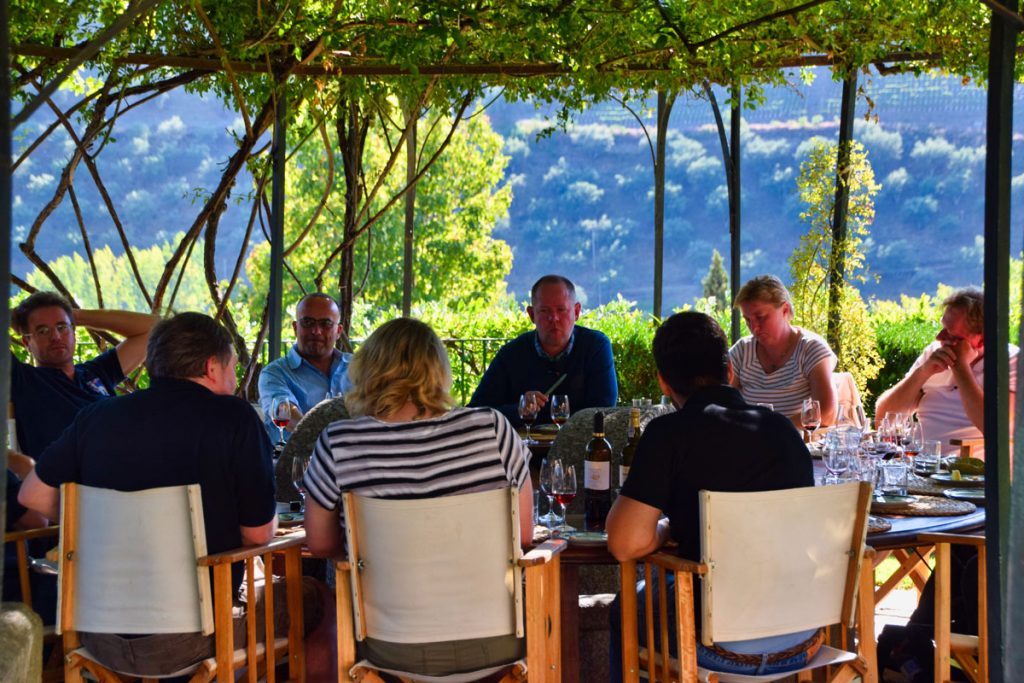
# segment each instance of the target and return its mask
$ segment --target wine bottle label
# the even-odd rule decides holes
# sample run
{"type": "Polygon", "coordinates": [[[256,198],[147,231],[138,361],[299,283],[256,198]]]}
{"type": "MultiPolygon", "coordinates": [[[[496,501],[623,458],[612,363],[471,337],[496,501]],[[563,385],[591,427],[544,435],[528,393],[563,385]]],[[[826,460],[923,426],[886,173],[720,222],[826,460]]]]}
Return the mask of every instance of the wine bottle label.
{"type": "Polygon", "coordinates": [[[624,465],[620,465],[619,470],[619,487],[623,486],[628,476],[629,471],[631,467],[624,465]]]}
{"type": "Polygon", "coordinates": [[[606,461],[602,462],[584,461],[584,470],[585,488],[595,490],[610,490],[610,476],[611,470],[610,463],[606,461]]]}

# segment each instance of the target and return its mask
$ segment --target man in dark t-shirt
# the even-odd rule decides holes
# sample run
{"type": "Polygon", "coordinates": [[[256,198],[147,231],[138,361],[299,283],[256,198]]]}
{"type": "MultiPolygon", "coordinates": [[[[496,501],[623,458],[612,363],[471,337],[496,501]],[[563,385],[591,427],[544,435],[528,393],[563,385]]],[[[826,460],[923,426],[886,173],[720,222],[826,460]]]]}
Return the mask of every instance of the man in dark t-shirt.
{"type": "MultiPolygon", "coordinates": [[[[747,404],[737,390],[728,385],[728,345],[723,331],[713,319],[697,311],[673,314],[656,332],[653,348],[661,388],[672,400],[678,411],[653,420],[641,437],[629,475],[607,519],[608,548],[618,560],[637,559],[657,550],[671,538],[677,542],[680,557],[700,561],[699,491],[764,491],[814,485],[811,460],[798,432],[787,418],[768,409],[747,404]]],[[[784,651],[814,639],[813,630],[757,641],[718,644],[742,654],[768,654],[784,651]]],[[[750,668],[722,666],[722,658],[701,645],[698,638],[698,665],[748,674],[782,671],[802,666],[806,659],[806,650],[759,671],[750,668]]],[[[612,681],[622,680],[621,651],[616,642],[622,633],[612,624],[612,681]]],[[[694,612],[700,615],[699,603],[694,612]]]]}
{"type": "MultiPolygon", "coordinates": [[[[70,482],[125,491],[198,483],[201,487],[207,550],[210,554],[271,540],[277,524],[270,441],[254,410],[243,400],[234,396],[237,361],[228,332],[210,317],[197,313],[182,313],[157,324],[150,337],[146,364],[151,378],[151,388],[92,404],[81,411],[69,428],[40,455],[35,470],[23,481],[18,502],[52,519],[58,516],[60,483],[70,482]]],[[[213,637],[200,634],[165,634],[126,639],[113,634],[82,634],[83,643],[108,667],[155,676],[171,673],[213,653],[213,637]]],[[[242,578],[241,564],[233,576],[236,590],[242,578]]]]}
{"type": "Polygon", "coordinates": [[[149,332],[160,318],[153,315],[122,311],[73,309],[64,298],[51,292],[37,292],[24,299],[12,312],[12,325],[32,355],[35,365],[23,363],[12,355],[11,396],[15,411],[18,450],[35,458],[62,433],[82,408],[97,401],[114,395],[116,385],[144,359],[149,332]],[[76,326],[109,331],[125,337],[117,346],[86,362],[74,364],[76,326]]]}

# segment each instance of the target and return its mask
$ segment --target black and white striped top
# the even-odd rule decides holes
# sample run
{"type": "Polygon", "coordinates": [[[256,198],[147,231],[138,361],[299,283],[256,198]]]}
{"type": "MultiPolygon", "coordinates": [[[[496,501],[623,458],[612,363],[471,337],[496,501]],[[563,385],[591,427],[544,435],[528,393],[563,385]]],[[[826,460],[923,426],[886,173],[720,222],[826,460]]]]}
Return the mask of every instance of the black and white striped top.
{"type": "Polygon", "coordinates": [[[757,358],[755,337],[748,336],[741,339],[728,351],[733,372],[738,377],[741,394],[748,403],[770,403],[775,411],[787,415],[800,413],[802,401],[810,396],[809,376],[814,367],[824,359],[828,359],[833,369],[838,359],[822,337],[805,329],[798,328],[800,335],[794,351],[784,365],[771,374],[766,373],[757,358]]]}
{"type": "Polygon", "coordinates": [[[504,416],[490,408],[458,408],[438,417],[399,423],[386,423],[371,417],[364,417],[331,423],[319,437],[305,476],[306,493],[325,509],[340,509],[341,492],[348,491],[372,497],[396,499],[427,498],[509,487],[521,488],[529,474],[529,451],[504,416]]]}

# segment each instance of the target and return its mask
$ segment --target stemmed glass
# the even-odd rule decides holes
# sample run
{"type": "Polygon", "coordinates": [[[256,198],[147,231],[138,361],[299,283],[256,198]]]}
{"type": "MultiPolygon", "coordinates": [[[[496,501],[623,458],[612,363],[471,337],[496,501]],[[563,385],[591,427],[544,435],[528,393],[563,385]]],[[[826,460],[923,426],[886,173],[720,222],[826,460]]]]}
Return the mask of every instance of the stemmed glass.
{"type": "Polygon", "coordinates": [[[552,463],[551,459],[544,459],[542,463],[539,475],[539,483],[540,491],[546,496],[548,505],[546,513],[538,517],[538,522],[546,527],[551,528],[557,525],[559,520],[554,508],[554,495],[552,491],[552,463]]]}
{"type": "Polygon", "coordinates": [[[568,396],[561,394],[551,395],[549,404],[552,422],[556,424],[559,430],[567,421],[570,415],[570,408],[568,396]]]}
{"type": "Polygon", "coordinates": [[[522,394],[519,400],[518,407],[518,413],[522,421],[526,427],[526,436],[525,443],[531,445],[537,443],[532,439],[531,428],[536,419],[539,409],[535,396],[532,394],[522,394]]]}
{"type": "Polygon", "coordinates": [[[295,456],[292,461],[291,474],[292,484],[300,495],[302,500],[301,509],[304,513],[306,489],[304,482],[305,473],[309,463],[309,456],[295,456]]]}
{"type": "Polygon", "coordinates": [[[277,397],[273,399],[271,411],[271,419],[273,423],[279,430],[279,443],[284,443],[285,439],[284,436],[285,429],[290,425],[291,419],[291,404],[287,397],[277,397]]]}
{"type": "Polygon", "coordinates": [[[800,416],[802,426],[809,433],[808,442],[813,438],[813,432],[821,425],[821,416],[820,401],[808,398],[803,401],[800,416]]]}
{"type": "Polygon", "coordinates": [[[551,463],[551,492],[561,508],[561,513],[558,519],[558,525],[552,530],[557,534],[566,534],[577,530],[573,527],[565,522],[567,508],[570,502],[575,498],[577,490],[577,482],[575,468],[571,465],[566,465],[559,459],[554,459],[551,463]]]}
{"type": "Polygon", "coordinates": [[[912,422],[909,427],[904,448],[904,455],[908,460],[911,472],[913,472],[915,460],[916,456],[921,452],[924,445],[924,438],[923,427],[920,422],[912,422]]]}
{"type": "Polygon", "coordinates": [[[827,472],[826,483],[839,483],[841,475],[845,474],[850,466],[850,454],[843,443],[838,439],[834,439],[826,448],[824,452],[823,459],[827,472]]]}

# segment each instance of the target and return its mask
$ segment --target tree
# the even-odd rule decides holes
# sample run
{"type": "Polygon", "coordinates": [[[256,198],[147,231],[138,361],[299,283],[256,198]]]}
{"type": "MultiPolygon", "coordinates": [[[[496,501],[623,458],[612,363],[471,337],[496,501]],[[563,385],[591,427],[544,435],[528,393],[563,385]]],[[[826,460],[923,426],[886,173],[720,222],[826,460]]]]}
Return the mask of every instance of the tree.
{"type": "Polygon", "coordinates": [[[881,188],[875,181],[872,168],[863,145],[854,141],[850,150],[849,197],[847,220],[848,230],[844,245],[833,244],[832,222],[836,180],[835,167],[837,144],[823,142],[811,150],[809,157],[802,163],[797,185],[801,199],[808,207],[799,215],[808,227],[790,258],[791,292],[795,309],[795,320],[810,329],[823,333],[828,321],[828,275],[830,255],[833,249],[841,249],[845,257],[844,287],[838,316],[841,321],[840,334],[843,341],[839,353],[838,369],[852,372],[862,394],[868,381],[877,375],[883,364],[877,353],[874,331],[868,321],[867,307],[854,283],[863,282],[866,277],[865,256],[861,248],[874,216],[874,197],[881,188]]]}
{"type": "MultiPolygon", "coordinates": [[[[492,131],[485,116],[475,116],[454,134],[444,153],[417,183],[416,222],[415,298],[420,304],[434,301],[458,307],[492,305],[504,294],[504,278],[511,269],[512,255],[508,244],[491,236],[497,222],[506,218],[512,196],[510,186],[501,184],[508,158],[501,153],[501,138],[492,131]]],[[[299,148],[288,174],[288,212],[285,228],[285,244],[298,244],[287,259],[284,293],[284,302],[294,302],[304,293],[315,290],[330,246],[342,231],[342,218],[334,207],[341,205],[346,192],[345,182],[334,182],[324,201],[328,163],[320,149],[310,146],[299,148]],[[308,229],[300,243],[296,238],[308,229]]],[[[356,297],[378,309],[402,304],[403,207],[395,202],[354,246],[356,297]]],[[[245,295],[250,301],[262,301],[267,289],[268,243],[257,244],[247,261],[246,270],[252,286],[245,295]]],[[[396,132],[393,128],[386,133],[368,134],[363,164],[366,176],[376,177],[388,159],[396,132]]],[[[425,140],[420,157],[433,156],[441,142],[439,134],[428,135],[438,122],[430,118],[420,121],[418,139],[425,140]]],[[[382,196],[391,197],[399,193],[405,182],[404,154],[386,180],[382,196]]],[[[442,129],[451,124],[450,120],[439,124],[442,129]]]]}
{"type": "Polygon", "coordinates": [[[708,273],[702,280],[703,296],[709,300],[713,298],[714,308],[718,311],[728,310],[730,304],[729,289],[729,276],[723,265],[723,260],[718,250],[714,248],[708,273]]]}

